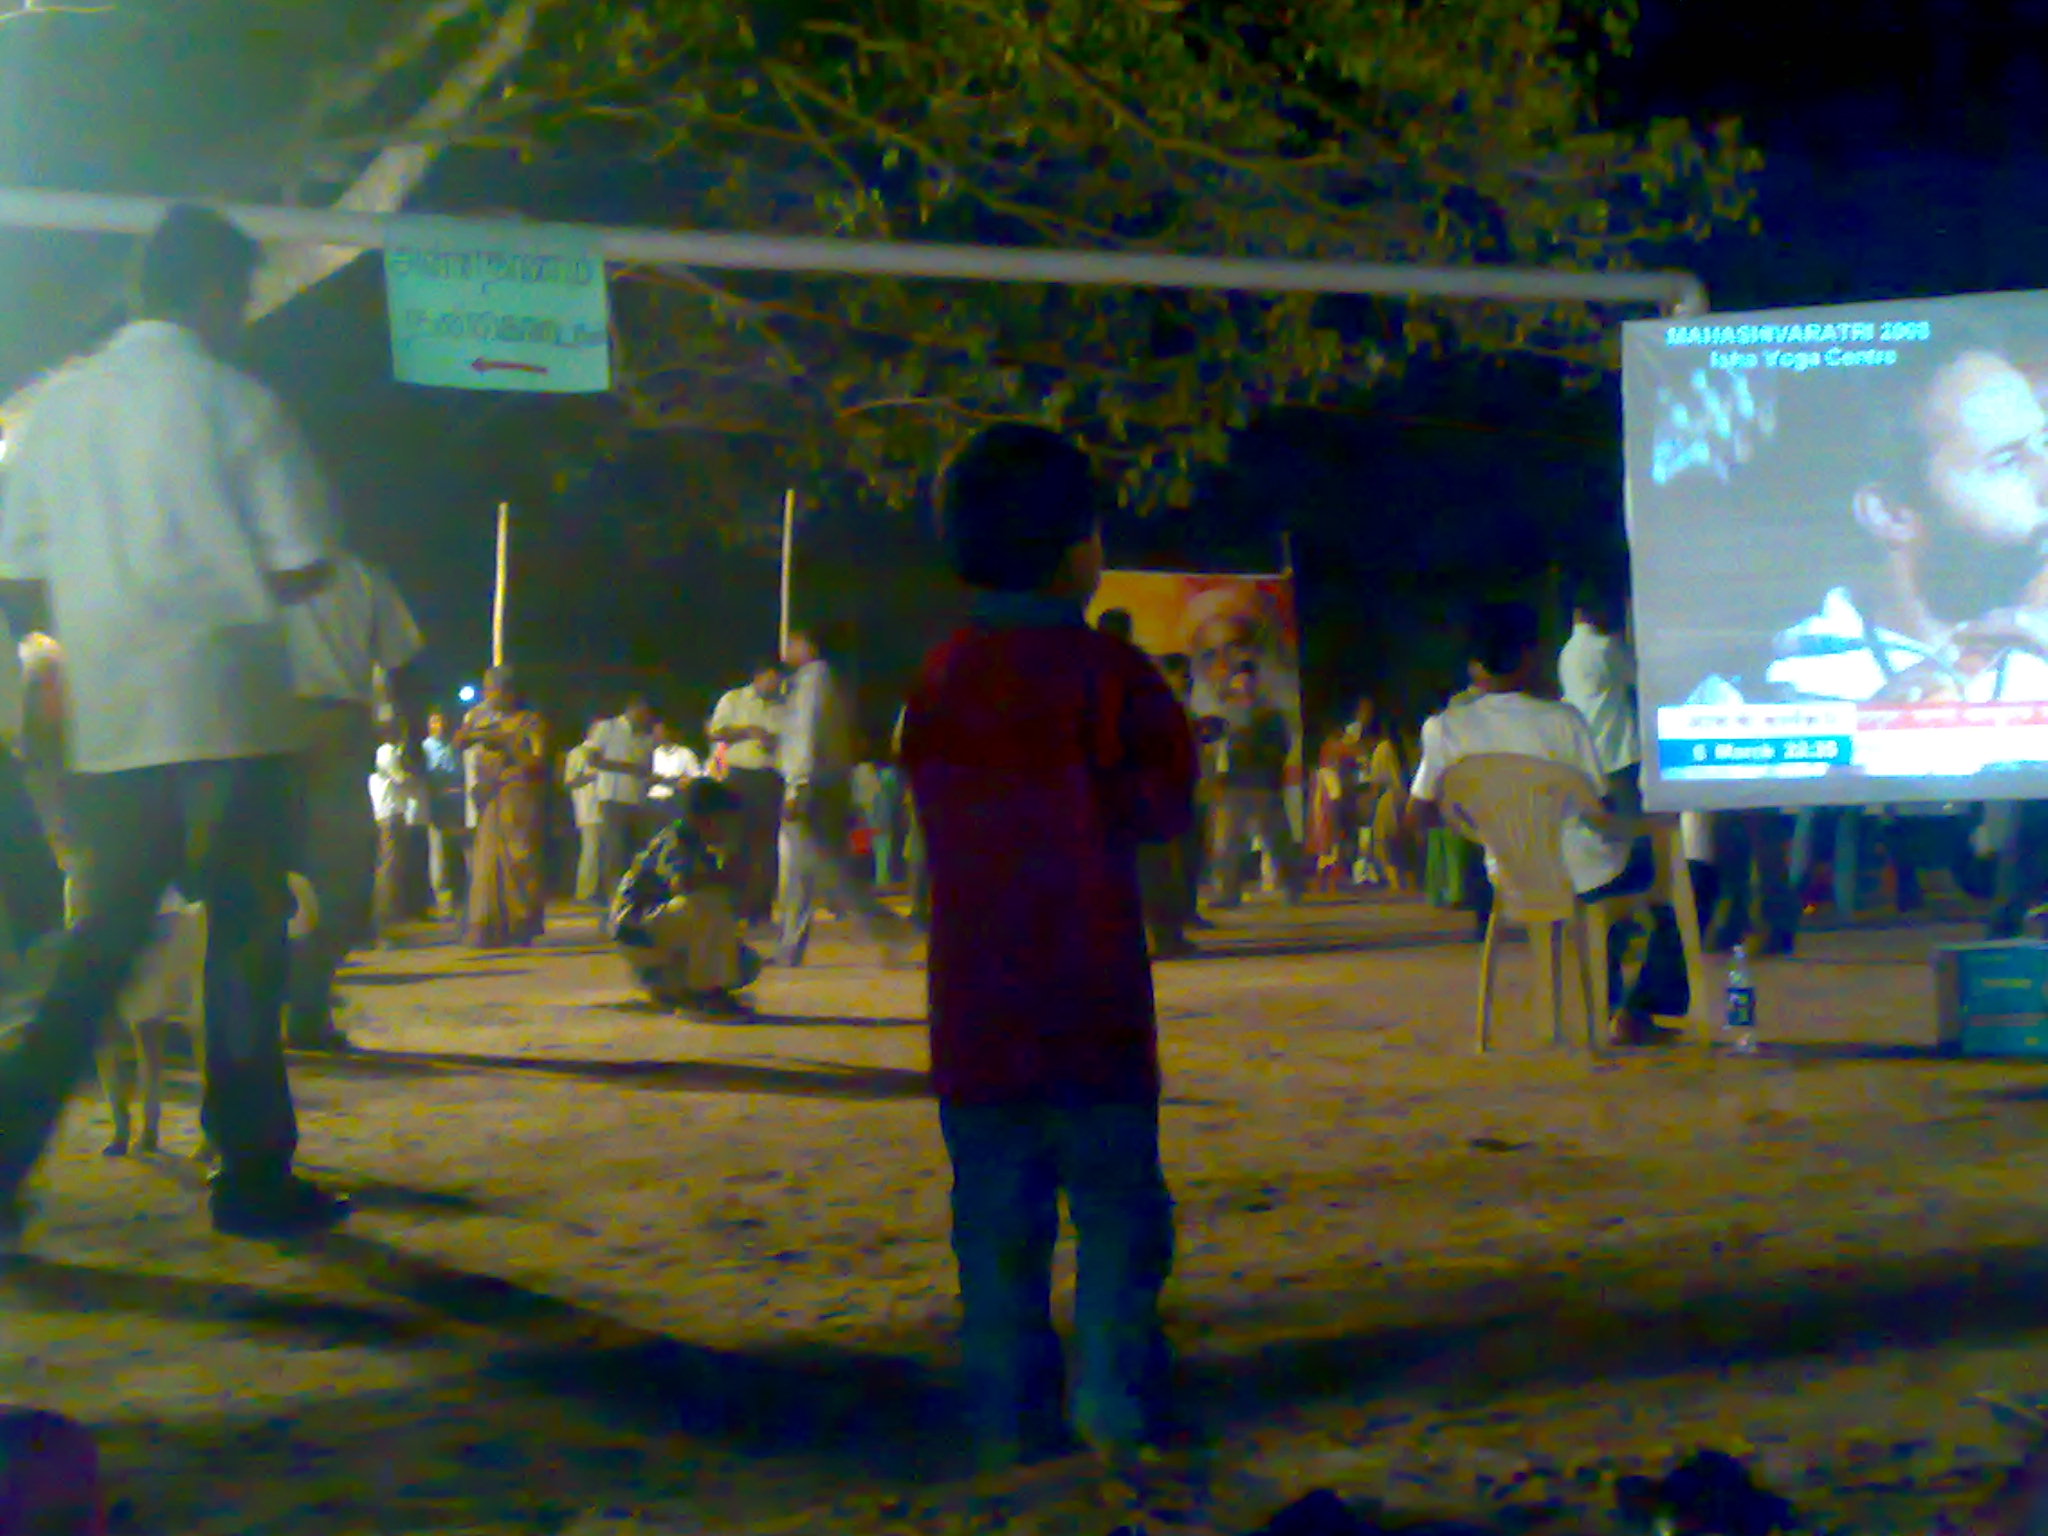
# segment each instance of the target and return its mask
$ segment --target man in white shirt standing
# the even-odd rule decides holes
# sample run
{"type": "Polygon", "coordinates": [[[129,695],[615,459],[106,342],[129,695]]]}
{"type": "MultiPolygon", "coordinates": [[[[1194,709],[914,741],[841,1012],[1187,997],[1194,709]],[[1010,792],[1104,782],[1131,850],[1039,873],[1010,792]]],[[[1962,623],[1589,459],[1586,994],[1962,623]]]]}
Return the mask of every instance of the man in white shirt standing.
{"type": "Polygon", "coordinates": [[[654,727],[654,747],[651,758],[651,777],[648,796],[649,806],[663,822],[674,817],[681,789],[691,781],[704,775],[704,764],[689,747],[680,741],[673,728],[665,722],[657,722],[654,727]]]}
{"type": "Polygon", "coordinates": [[[1634,653],[1627,634],[1627,604],[1608,589],[1589,583],[1576,606],[1574,629],[1559,657],[1559,679],[1564,701],[1580,712],[1587,722],[1600,763],[1607,793],[1617,812],[1627,815],[1639,814],[1642,807],[1640,781],[1642,759],[1634,653]]]}
{"type": "Polygon", "coordinates": [[[772,919],[778,867],[777,847],[784,787],[775,762],[783,727],[782,676],[779,666],[762,665],[749,684],[726,693],[716,705],[707,730],[714,748],[724,747],[727,785],[741,802],[740,917],[750,927],[772,919]]]}
{"type": "Polygon", "coordinates": [[[600,890],[602,839],[601,805],[597,797],[597,734],[607,722],[602,716],[591,723],[584,740],[566,754],[563,769],[563,785],[569,794],[579,842],[579,855],[575,885],[575,900],[585,903],[610,900],[600,890]]]}
{"type": "Polygon", "coordinates": [[[653,836],[646,803],[653,779],[654,715],[646,700],[635,697],[619,716],[600,722],[589,738],[596,750],[596,787],[600,821],[600,858],[599,891],[606,901],[624,876],[634,855],[653,836]]]}
{"type": "Polygon", "coordinates": [[[310,882],[322,906],[322,922],[293,952],[285,1018],[286,1043],[300,1050],[346,1050],[350,1043],[335,1022],[336,977],[348,954],[373,938],[373,908],[379,861],[379,827],[364,793],[364,773],[379,751],[376,699],[378,673],[384,675],[403,742],[412,740],[418,690],[411,670],[424,648],[420,632],[404,600],[384,572],[345,552],[332,560],[333,579],[316,595],[287,614],[296,689],[306,716],[307,744],[300,757],[300,820],[293,848],[293,868],[310,882]]]}
{"type": "Polygon", "coordinates": [[[219,215],[185,206],[168,213],[142,255],[138,320],[40,389],[10,450],[0,524],[0,595],[23,621],[47,611],[67,657],[67,818],[82,853],[82,912],[61,943],[49,983],[0,1059],[0,1247],[18,1247],[26,1214],[21,1192],[78,1081],[92,1068],[96,1037],[150,938],[161,896],[174,884],[209,907],[203,1127],[223,1158],[210,1190],[211,1221],[222,1233],[281,1238],[325,1230],[345,1216],[348,1203],[293,1174],[298,1129],[281,1041],[290,902],[286,863],[295,755],[305,744],[284,614],[329,581],[336,548],[331,500],[311,455],[275,397],[218,358],[242,326],[259,248],[219,215]]]}
{"type": "Polygon", "coordinates": [[[783,904],[778,965],[800,967],[806,955],[820,887],[835,913],[852,923],[891,965],[899,960],[907,926],[852,877],[847,863],[853,812],[851,781],[854,754],[851,713],[844,692],[819,643],[803,631],[790,634],[785,660],[793,672],[778,761],[785,786],[782,835],[783,904]]]}
{"type": "Polygon", "coordinates": [[[423,777],[414,771],[401,724],[391,724],[386,741],[377,749],[374,769],[367,784],[378,841],[372,930],[380,946],[389,947],[392,931],[412,918],[418,909],[414,897],[418,873],[413,852],[417,834],[428,825],[427,797],[423,777]]]}
{"type": "MultiPolygon", "coordinates": [[[[1453,705],[1424,724],[1420,765],[1412,789],[1411,814],[1424,832],[1442,823],[1441,794],[1448,770],[1467,757],[1496,754],[1534,757],[1580,769],[1599,790],[1605,771],[1584,717],[1573,707],[1537,696],[1541,670],[1540,627],[1535,611],[1524,604],[1506,603],[1484,606],[1475,617],[1472,641],[1476,696],[1453,705]]],[[[1625,840],[1611,833],[1612,807],[1603,803],[1568,821],[1563,830],[1563,858],[1582,902],[1645,891],[1654,877],[1654,859],[1647,839],[1625,840]]],[[[1649,1006],[1686,973],[1675,918],[1661,908],[1642,969],[1632,987],[1622,988],[1620,945],[1610,945],[1611,1040],[1618,1045],[1657,1044],[1677,1036],[1652,1022],[1649,1006]]]]}

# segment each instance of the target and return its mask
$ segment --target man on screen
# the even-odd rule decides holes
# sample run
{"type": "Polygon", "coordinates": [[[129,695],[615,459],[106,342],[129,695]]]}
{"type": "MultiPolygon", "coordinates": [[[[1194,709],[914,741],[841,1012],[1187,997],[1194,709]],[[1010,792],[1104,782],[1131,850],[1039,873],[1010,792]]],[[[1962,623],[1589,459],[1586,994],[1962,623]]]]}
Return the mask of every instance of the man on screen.
{"type": "Polygon", "coordinates": [[[2006,343],[1945,322],[1933,343],[1906,351],[1885,379],[1887,397],[1870,417],[1865,461],[1849,495],[1849,511],[1876,557],[1868,576],[1829,591],[1818,613],[1778,635],[1765,676],[1771,697],[1896,703],[2048,700],[2048,409],[2006,343]]]}

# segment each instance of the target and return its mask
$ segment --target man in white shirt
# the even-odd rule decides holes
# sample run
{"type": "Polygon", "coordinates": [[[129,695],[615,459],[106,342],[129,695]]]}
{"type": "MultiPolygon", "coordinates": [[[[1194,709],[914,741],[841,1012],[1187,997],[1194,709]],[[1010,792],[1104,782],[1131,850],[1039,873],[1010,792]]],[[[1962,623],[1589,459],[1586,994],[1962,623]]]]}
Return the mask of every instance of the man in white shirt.
{"type": "Polygon", "coordinates": [[[679,740],[673,728],[665,722],[657,722],[654,727],[654,747],[651,759],[651,778],[648,793],[649,805],[663,821],[674,817],[679,792],[688,782],[704,775],[703,763],[693,751],[679,740]]]}
{"type": "MultiPolygon", "coordinates": [[[[1472,643],[1477,694],[1430,719],[1423,728],[1421,760],[1412,790],[1411,814],[1424,832],[1443,822],[1440,799],[1448,770],[1467,757],[1498,753],[1539,758],[1583,770],[1593,793],[1601,793],[1604,769],[1584,717],[1573,707],[1537,696],[1541,670],[1540,625],[1534,610],[1523,604],[1488,604],[1475,618],[1472,643]]],[[[1655,874],[1647,840],[1626,841],[1610,832],[1611,810],[1603,801],[1564,825],[1562,852],[1576,892],[1587,902],[1646,890],[1655,874]]],[[[1649,1004],[1685,972],[1674,918],[1662,909],[1638,980],[1624,994],[1620,972],[1621,945],[1610,945],[1609,1003],[1614,1009],[1611,1038],[1618,1045],[1662,1043],[1676,1034],[1651,1022],[1649,1004]]],[[[1496,867],[1489,851],[1489,875],[1496,867]]]]}
{"type": "Polygon", "coordinates": [[[636,853],[652,837],[652,824],[647,811],[647,797],[653,781],[654,715],[646,700],[635,697],[619,716],[600,722],[589,738],[596,750],[596,788],[600,820],[600,893],[614,892],[636,853]]]}
{"type": "Polygon", "coordinates": [[[218,359],[242,325],[259,248],[220,216],[187,206],[170,212],[147,244],[139,272],[139,319],[39,390],[10,448],[0,508],[0,595],[23,621],[47,609],[67,659],[67,820],[81,850],[82,911],[56,954],[53,976],[0,1059],[0,1249],[20,1244],[25,1213],[21,1192],[77,1082],[92,1068],[96,1037],[149,941],[161,898],[172,884],[209,907],[207,1058],[202,1124],[223,1158],[209,1195],[213,1225],[223,1233],[280,1238],[328,1229],[346,1214],[347,1203],[292,1173],[298,1130],[281,1042],[290,902],[286,863],[295,754],[306,744],[284,614],[329,581],[336,550],[331,499],[309,451],[272,394],[218,359]]]}
{"type": "Polygon", "coordinates": [[[782,674],[778,665],[762,665],[748,684],[730,691],[718,701],[708,725],[709,740],[724,751],[725,782],[741,803],[738,883],[741,921],[749,926],[767,923],[772,917],[778,870],[777,847],[784,788],[776,763],[783,726],[782,674]]]}
{"type": "Polygon", "coordinates": [[[444,712],[437,710],[429,714],[426,734],[420,744],[420,757],[428,801],[429,880],[433,896],[443,912],[451,915],[459,911],[466,895],[465,838],[467,827],[467,779],[462,752],[454,746],[452,725],[444,712]]]}
{"type": "Polygon", "coordinates": [[[417,833],[427,825],[428,811],[424,780],[414,770],[401,725],[394,723],[384,744],[377,748],[374,771],[369,777],[369,796],[378,840],[375,879],[373,930],[378,941],[388,944],[391,931],[417,914],[414,898],[417,876],[412,852],[417,833]]]}
{"type": "Polygon", "coordinates": [[[1589,585],[1576,607],[1574,630],[1559,656],[1559,677],[1563,698],[1585,718],[1595,746],[1608,796],[1618,812],[1631,815],[1641,812],[1640,772],[1642,760],[1634,653],[1626,633],[1627,605],[1604,588],[1589,585]]]}
{"type": "Polygon", "coordinates": [[[793,672],[777,763],[785,784],[782,836],[783,904],[778,965],[797,968],[804,963],[820,889],[836,914],[850,923],[893,964],[899,960],[907,925],[882,905],[868,888],[855,880],[848,867],[852,814],[853,733],[850,706],[820,644],[808,633],[792,632],[784,658],[793,672]]]}
{"type": "Polygon", "coordinates": [[[293,849],[293,868],[311,883],[322,905],[322,922],[293,951],[285,1021],[286,1043],[300,1050],[346,1050],[349,1042],[335,1022],[336,977],[349,952],[371,940],[380,848],[378,825],[363,794],[363,774],[378,752],[377,678],[383,675],[405,742],[412,739],[419,690],[412,670],[424,648],[421,634],[404,600],[383,571],[344,551],[333,559],[333,579],[320,593],[288,614],[295,687],[305,713],[307,744],[300,756],[300,821],[293,849]]]}
{"type": "Polygon", "coordinates": [[[575,885],[575,899],[580,902],[609,902],[610,897],[600,890],[603,821],[597,793],[597,735],[607,722],[603,716],[592,721],[583,740],[565,755],[562,784],[569,794],[579,841],[579,855],[575,885]]]}

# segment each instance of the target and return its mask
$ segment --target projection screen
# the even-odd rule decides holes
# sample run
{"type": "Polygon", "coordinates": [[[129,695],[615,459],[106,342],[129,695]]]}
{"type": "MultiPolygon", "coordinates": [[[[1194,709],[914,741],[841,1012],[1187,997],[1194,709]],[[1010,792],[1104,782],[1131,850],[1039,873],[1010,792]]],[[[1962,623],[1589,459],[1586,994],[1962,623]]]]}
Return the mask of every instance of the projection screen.
{"type": "Polygon", "coordinates": [[[1659,810],[1991,800],[2048,796],[2048,338],[2048,293],[2021,293],[1630,323],[1624,335],[1628,514],[1647,804],[1659,810]]]}

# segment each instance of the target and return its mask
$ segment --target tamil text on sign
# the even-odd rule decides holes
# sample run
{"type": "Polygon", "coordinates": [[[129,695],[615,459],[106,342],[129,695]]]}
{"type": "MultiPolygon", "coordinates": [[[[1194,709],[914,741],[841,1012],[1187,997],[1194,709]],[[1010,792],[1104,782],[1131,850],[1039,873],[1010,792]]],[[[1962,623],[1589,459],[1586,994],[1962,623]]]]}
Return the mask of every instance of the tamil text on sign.
{"type": "Polygon", "coordinates": [[[611,388],[609,309],[605,264],[595,244],[554,234],[507,239],[467,233],[455,225],[447,235],[393,245],[384,253],[395,373],[399,382],[462,389],[557,393],[598,393],[611,388]]]}

